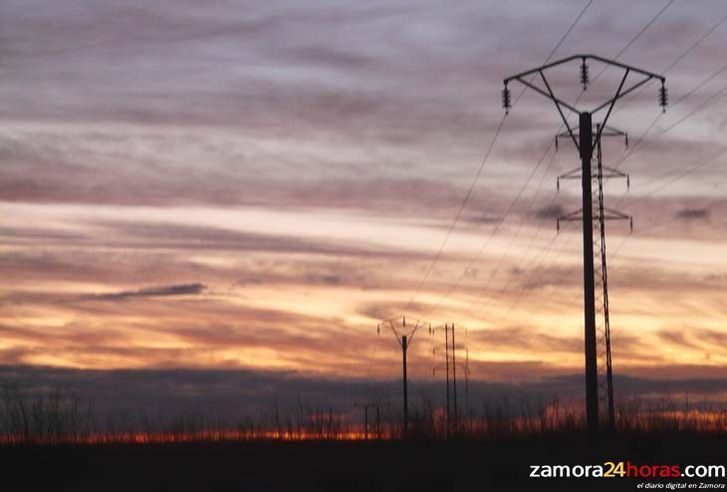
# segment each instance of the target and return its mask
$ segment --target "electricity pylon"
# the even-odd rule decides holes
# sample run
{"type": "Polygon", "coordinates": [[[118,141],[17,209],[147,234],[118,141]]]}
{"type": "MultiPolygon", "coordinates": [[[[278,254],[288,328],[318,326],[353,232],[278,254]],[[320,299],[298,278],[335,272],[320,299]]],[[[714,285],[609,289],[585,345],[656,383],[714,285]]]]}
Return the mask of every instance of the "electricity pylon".
{"type": "Polygon", "coordinates": [[[659,101],[664,112],[667,104],[667,91],[665,85],[665,77],[628,65],[594,55],[583,55],[572,56],[505,78],[502,99],[503,105],[507,114],[511,107],[511,95],[507,84],[512,81],[517,81],[553,101],[570,137],[579,151],[581,163],[583,242],[584,320],[586,418],[589,434],[596,435],[599,428],[599,411],[596,323],[593,233],[593,208],[591,162],[594,142],[598,143],[616,102],[620,99],[653,79],[662,81],[659,91],[659,101]],[[589,68],[586,61],[590,60],[623,70],[623,75],[614,95],[593,109],[583,111],[557,97],[552,89],[545,72],[552,68],[571,62],[580,59],[580,81],[585,91],[589,82],[589,68]],[[579,115],[578,137],[574,131],[565,115],[564,109],[579,115]],[[605,109],[607,110],[602,122],[594,138],[592,124],[592,116],[605,109]],[[639,77],[639,81],[631,82],[629,87],[625,87],[628,77],[632,73],[639,77]],[[538,75],[544,84],[542,88],[532,82],[538,75]]]}
{"type": "MultiPolygon", "coordinates": [[[[595,257],[596,266],[595,270],[596,282],[595,290],[597,347],[597,361],[599,398],[602,413],[606,414],[609,428],[613,428],[615,424],[611,343],[608,278],[605,225],[607,220],[628,220],[633,232],[633,217],[605,207],[604,180],[615,178],[626,178],[627,190],[630,186],[630,175],[613,168],[603,165],[601,138],[595,144],[597,151],[597,163],[596,174],[593,178],[598,187],[598,193],[594,200],[594,206],[597,211],[593,218],[595,223],[593,236],[598,242],[598,251],[595,257]]],[[[601,137],[624,137],[626,147],[628,147],[628,133],[608,127],[601,133],[601,137]]],[[[560,221],[582,221],[582,210],[557,218],[557,229],[560,230],[560,221]]],[[[580,179],[580,169],[577,168],[557,177],[557,188],[559,192],[561,179],[580,179]]],[[[570,137],[566,132],[556,135],[556,150],[558,147],[558,139],[570,137]]],[[[597,135],[601,125],[597,125],[597,135]]]]}
{"type": "MultiPolygon", "coordinates": [[[[418,320],[412,329],[407,329],[405,315],[400,318],[390,319],[384,321],[390,328],[402,350],[402,358],[403,404],[403,437],[405,440],[408,436],[408,389],[407,366],[407,352],[412,342],[414,336],[419,327],[424,324],[418,320]]],[[[380,325],[377,325],[377,332],[380,333],[380,325]]]]}

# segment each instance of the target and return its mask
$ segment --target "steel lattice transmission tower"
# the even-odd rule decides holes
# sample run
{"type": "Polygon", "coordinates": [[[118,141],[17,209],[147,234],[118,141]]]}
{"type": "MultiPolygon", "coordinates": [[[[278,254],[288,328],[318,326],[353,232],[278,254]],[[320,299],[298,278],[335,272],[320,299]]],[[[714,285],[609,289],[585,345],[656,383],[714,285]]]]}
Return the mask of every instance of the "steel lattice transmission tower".
{"type": "Polygon", "coordinates": [[[505,78],[502,96],[504,109],[509,112],[511,105],[511,95],[507,84],[512,81],[517,81],[550,99],[555,105],[569,135],[579,152],[581,164],[583,243],[584,307],[584,320],[586,419],[589,433],[595,435],[599,428],[599,410],[596,317],[593,229],[593,203],[591,161],[593,156],[594,144],[598,145],[616,101],[653,79],[661,81],[659,100],[665,112],[667,101],[667,92],[665,86],[665,77],[660,75],[612,60],[593,55],[575,55],[505,78]],[[622,70],[623,75],[614,95],[591,110],[581,110],[557,97],[546,76],[546,72],[555,67],[575,61],[580,61],[580,81],[585,91],[589,83],[589,60],[622,70]],[[579,114],[579,126],[576,134],[563,111],[579,114]],[[606,109],[602,122],[593,135],[592,116],[606,109]],[[630,74],[634,75],[640,79],[626,84],[630,74]],[[542,82],[542,88],[533,82],[538,76],[542,82]]]}
{"type": "MultiPolygon", "coordinates": [[[[597,354],[598,390],[601,414],[606,416],[610,428],[614,428],[615,420],[611,342],[608,278],[606,247],[606,220],[629,220],[631,232],[633,229],[633,218],[621,212],[605,207],[604,180],[616,178],[625,178],[628,190],[630,186],[630,176],[612,167],[603,166],[602,137],[623,137],[628,148],[628,134],[624,132],[607,126],[601,134],[601,139],[595,143],[597,158],[596,172],[592,179],[597,183],[597,193],[593,200],[593,207],[596,212],[593,217],[593,236],[595,244],[594,260],[597,354]]],[[[557,218],[557,228],[559,232],[561,221],[582,221],[582,209],[557,218]]],[[[557,189],[560,190],[560,181],[566,179],[581,179],[580,168],[579,167],[557,177],[557,189]]],[[[556,151],[558,148],[558,139],[571,137],[566,131],[557,135],[555,141],[556,151]]],[[[597,125],[595,135],[599,134],[600,125],[597,125]]]]}

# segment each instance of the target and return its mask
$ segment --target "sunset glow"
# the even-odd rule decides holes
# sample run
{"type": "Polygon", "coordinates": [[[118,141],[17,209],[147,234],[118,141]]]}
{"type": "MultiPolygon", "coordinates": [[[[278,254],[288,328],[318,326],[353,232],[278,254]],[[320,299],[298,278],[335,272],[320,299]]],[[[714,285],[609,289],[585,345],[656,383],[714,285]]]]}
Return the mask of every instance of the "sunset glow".
{"type": "MultiPolygon", "coordinates": [[[[551,146],[560,121],[548,102],[526,92],[510,114],[470,198],[428,278],[427,271],[455,216],[502,116],[499,93],[503,76],[542,63],[575,13],[571,2],[494,2],[485,9],[477,2],[368,2],[346,6],[267,2],[247,6],[166,1],[81,3],[45,2],[36,10],[26,0],[3,2],[0,167],[0,364],[90,369],[219,368],[288,371],[329,378],[394,378],[399,374],[398,348],[388,332],[376,335],[379,320],[402,315],[436,325],[455,321],[467,346],[472,380],[518,381],[578,373],[583,369],[581,242],[577,223],[555,230],[556,215],[577,209],[580,190],[574,181],[555,189],[556,176],[578,165],[572,145],[551,146]],[[527,40],[508,35],[528,31],[527,40]]],[[[631,174],[631,190],[617,180],[607,183],[608,203],[635,216],[634,234],[622,223],[609,224],[608,241],[614,369],[620,375],[663,379],[724,377],[727,366],[727,230],[725,216],[727,102],[724,98],[727,27],[722,25],[673,67],[669,65],[726,11],[723,1],[708,1],[698,11],[677,2],[620,59],[666,73],[672,104],[634,151],[634,146],[660,112],[654,88],[647,88],[614,113],[611,122],[633,136],[629,151],[616,139],[605,144],[606,161],[631,174]]],[[[619,1],[595,3],[558,51],[558,56],[577,51],[614,56],[655,12],[655,3],[619,1]],[[631,14],[614,20],[612,12],[620,7],[631,14]]],[[[432,379],[435,339],[420,333],[409,353],[413,379],[432,379]]],[[[583,98],[586,102],[611,88],[616,76],[606,71],[583,98]]],[[[580,93],[575,70],[562,76],[571,101],[580,93]]]]}

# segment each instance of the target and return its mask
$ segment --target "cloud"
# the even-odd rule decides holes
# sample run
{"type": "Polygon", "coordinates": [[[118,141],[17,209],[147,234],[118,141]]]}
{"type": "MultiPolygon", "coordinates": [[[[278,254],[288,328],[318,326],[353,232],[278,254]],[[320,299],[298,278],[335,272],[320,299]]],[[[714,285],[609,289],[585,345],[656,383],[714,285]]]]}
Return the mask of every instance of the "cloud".
{"type": "Polygon", "coordinates": [[[658,336],[663,340],[675,346],[685,349],[690,349],[700,351],[721,352],[725,352],[724,344],[727,340],[727,334],[716,330],[701,328],[684,327],[677,329],[663,329],[658,332],[658,336]]]}
{"type": "Polygon", "coordinates": [[[706,221],[709,217],[710,210],[704,208],[700,209],[690,208],[685,208],[677,211],[674,215],[675,218],[686,221],[706,221]]]}
{"type": "Polygon", "coordinates": [[[539,219],[556,219],[562,216],[566,213],[564,208],[560,205],[556,204],[557,205],[550,205],[540,208],[535,211],[535,216],[539,219]]]}
{"type": "Polygon", "coordinates": [[[85,296],[81,300],[99,300],[108,301],[125,300],[134,298],[153,297],[164,297],[190,295],[197,295],[202,293],[207,288],[202,284],[196,282],[191,284],[183,284],[145,288],[133,291],[125,291],[85,296]]]}
{"type": "MultiPolygon", "coordinates": [[[[451,5],[378,0],[363,3],[221,2],[212,8],[193,2],[149,0],[133,7],[118,1],[88,3],[6,0],[0,7],[4,25],[0,54],[4,129],[0,142],[0,195],[4,196],[1,266],[7,361],[22,362],[50,356],[93,367],[112,359],[114,365],[235,364],[235,357],[218,355],[224,346],[252,347],[277,354],[268,360],[315,371],[360,368],[361,354],[341,349],[338,362],[325,353],[329,326],[348,334],[359,315],[374,319],[431,308],[423,299],[447,290],[462,267],[462,257],[479,247],[490,228],[504,218],[502,228],[453,294],[457,301],[470,299],[474,288],[508,301],[513,292],[501,293],[491,262],[510,244],[501,273],[526,249],[532,254],[513,283],[527,290],[516,315],[544,290],[563,294],[527,315],[547,314],[579,299],[569,291],[580,282],[566,259],[543,265],[540,260],[560,259],[561,249],[538,254],[535,228],[579,206],[577,182],[566,185],[553,206],[555,176],[575,165],[573,146],[564,144],[546,170],[541,168],[506,218],[504,213],[558,129],[558,116],[547,100],[527,91],[508,117],[459,224],[418,303],[406,303],[432,256],[421,246],[436,247],[462,201],[502,115],[499,99],[502,77],[542,62],[578,9],[569,1],[513,3],[466,1],[451,5]],[[189,208],[294,213],[298,223],[283,234],[267,234],[256,222],[193,224],[189,208]],[[340,215],[335,235],[306,235],[319,214],[340,215]],[[166,216],[165,221],[137,220],[145,212],[166,216]],[[126,305],[118,301],[135,301],[135,319],[130,322],[126,305]],[[181,342],[202,347],[197,351],[163,344],[181,342]],[[523,230],[510,226],[525,218],[523,230]]],[[[649,263],[635,255],[613,270],[614,294],[623,290],[653,316],[723,314],[709,297],[703,271],[688,273],[675,262],[649,263]],[[697,303],[673,294],[677,288],[701,300],[697,303]]],[[[669,112],[627,162],[636,194],[650,191],[652,179],[668,176],[722,144],[710,136],[719,123],[697,115],[661,138],[658,133],[713,93],[710,84],[669,112]]],[[[672,235],[688,246],[664,242],[658,250],[674,256],[694,243],[724,240],[724,230],[710,229],[706,194],[720,194],[721,176],[698,173],[627,209],[646,223],[655,215],[679,219],[667,229],[648,230],[634,241],[672,235]]],[[[653,71],[668,65],[718,13],[713,5],[696,10],[678,1],[623,54],[623,60],[653,71]]],[[[617,54],[654,14],[654,5],[617,0],[617,6],[594,3],[555,56],[577,49],[617,54]]],[[[722,54],[720,36],[712,36],[669,72],[670,92],[675,100],[708,75],[722,54]]],[[[484,335],[481,344],[525,347],[535,360],[540,344],[563,353],[575,352],[575,339],[517,325],[484,335]]],[[[651,88],[613,114],[613,124],[638,136],[657,112],[651,88]]],[[[563,371],[537,360],[481,364],[482,370],[504,377],[563,371]]],[[[558,94],[578,95],[577,62],[557,85],[558,94]]],[[[583,96],[585,104],[613,89],[611,70],[583,96]]],[[[660,340],[667,347],[700,342],[667,331],[660,340]]],[[[704,340],[721,340],[717,330],[704,333],[704,340]]],[[[368,347],[365,337],[355,337],[355,345],[368,347]]],[[[619,154],[606,147],[607,160],[619,154]]]]}
{"type": "Polygon", "coordinates": [[[658,331],[658,336],[663,340],[671,344],[684,348],[700,350],[702,348],[699,344],[689,340],[687,335],[684,330],[668,329],[658,331]]]}

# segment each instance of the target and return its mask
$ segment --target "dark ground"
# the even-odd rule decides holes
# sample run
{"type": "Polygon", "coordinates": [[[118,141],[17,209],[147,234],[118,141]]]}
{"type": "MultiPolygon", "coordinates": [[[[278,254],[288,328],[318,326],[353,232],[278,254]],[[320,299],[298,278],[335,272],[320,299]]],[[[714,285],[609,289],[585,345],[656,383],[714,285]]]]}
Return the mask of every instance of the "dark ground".
{"type": "MultiPolygon", "coordinates": [[[[674,435],[657,437],[605,437],[594,446],[580,436],[570,436],[493,439],[485,441],[415,442],[232,442],[143,445],[0,446],[0,468],[4,484],[16,484],[2,490],[133,491],[143,490],[174,491],[257,491],[280,490],[354,491],[497,490],[636,490],[639,482],[658,483],[655,479],[604,478],[537,479],[528,477],[531,464],[600,464],[606,461],[630,461],[636,464],[727,464],[727,435],[674,435]]],[[[727,483],[724,479],[691,479],[692,483],[727,483]]],[[[685,483],[685,478],[674,478],[664,483],[685,483]]]]}

